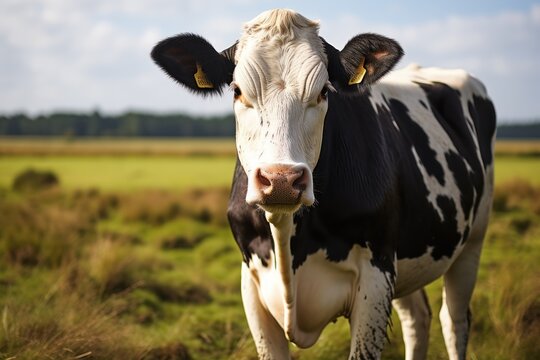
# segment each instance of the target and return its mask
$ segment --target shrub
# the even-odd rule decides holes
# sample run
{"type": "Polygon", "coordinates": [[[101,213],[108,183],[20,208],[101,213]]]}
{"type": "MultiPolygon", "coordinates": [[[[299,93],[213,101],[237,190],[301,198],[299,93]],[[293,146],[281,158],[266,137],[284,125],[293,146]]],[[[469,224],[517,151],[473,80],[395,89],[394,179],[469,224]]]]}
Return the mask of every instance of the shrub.
{"type": "Polygon", "coordinates": [[[16,191],[22,192],[33,191],[37,191],[47,189],[59,185],[59,180],[57,176],[54,172],[50,171],[42,171],[31,169],[27,169],[21,173],[16,176],[13,182],[12,188],[16,191]]]}
{"type": "Polygon", "coordinates": [[[530,216],[524,216],[522,215],[511,219],[510,224],[517,232],[518,234],[522,235],[528,231],[531,227],[533,223],[533,221],[530,216]]]}

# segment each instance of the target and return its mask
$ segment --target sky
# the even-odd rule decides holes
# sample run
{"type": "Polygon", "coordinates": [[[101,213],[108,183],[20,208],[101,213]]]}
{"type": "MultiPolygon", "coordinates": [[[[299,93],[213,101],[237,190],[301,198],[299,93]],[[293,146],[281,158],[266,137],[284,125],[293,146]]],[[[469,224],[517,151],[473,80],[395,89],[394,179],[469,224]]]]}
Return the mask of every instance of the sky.
{"type": "Polygon", "coordinates": [[[376,32],[399,41],[406,53],[398,68],[413,62],[426,66],[463,68],[484,82],[495,104],[499,118],[507,121],[540,118],[540,1],[514,0],[490,0],[328,1],[303,0],[291,1],[217,0],[0,0],[0,113],[24,112],[32,115],[60,111],[99,111],[113,114],[126,111],[183,112],[200,115],[222,114],[232,111],[232,94],[227,92],[221,97],[200,99],[172,81],[151,60],[148,53],[159,40],[181,33],[188,32],[201,34],[219,50],[225,49],[236,41],[241,33],[243,24],[263,11],[274,8],[291,8],[311,19],[320,20],[320,35],[340,50],[352,36],[364,32],[376,32]]]}

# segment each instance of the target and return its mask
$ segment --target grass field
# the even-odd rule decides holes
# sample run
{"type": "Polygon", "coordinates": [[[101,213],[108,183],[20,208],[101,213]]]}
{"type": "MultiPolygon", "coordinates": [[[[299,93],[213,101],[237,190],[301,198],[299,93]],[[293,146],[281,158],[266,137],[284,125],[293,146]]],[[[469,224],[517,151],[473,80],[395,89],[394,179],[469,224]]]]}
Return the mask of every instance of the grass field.
{"type": "Polygon", "coordinates": [[[233,156],[175,156],[106,156],[28,156],[13,156],[0,158],[0,186],[10,187],[15,175],[28,168],[32,168],[40,170],[51,170],[60,176],[63,185],[66,189],[89,188],[96,188],[113,191],[131,191],[150,188],[174,190],[180,190],[192,187],[206,187],[227,186],[231,184],[235,161],[233,156]]]}
{"type": "MultiPolygon", "coordinates": [[[[185,140],[159,139],[141,140],[123,139],[117,140],[98,140],[94,139],[71,141],[59,139],[26,139],[0,138],[0,187],[9,187],[15,175],[28,168],[51,170],[59,175],[65,188],[70,189],[95,187],[103,190],[120,191],[129,191],[152,188],[175,190],[187,189],[194,186],[203,187],[230,186],[235,161],[234,142],[229,139],[185,140]]],[[[540,185],[540,143],[528,142],[522,143],[513,141],[497,143],[496,170],[495,174],[497,184],[517,178],[523,178],[540,185]],[[539,156],[530,156],[538,151],[539,156]]]]}
{"type": "Polygon", "coordinates": [[[196,139],[188,138],[184,139],[162,138],[135,139],[131,138],[81,138],[73,139],[69,138],[39,137],[34,138],[30,137],[21,138],[9,137],[0,137],[0,155],[26,155],[49,156],[53,155],[82,156],[99,155],[112,156],[138,155],[147,156],[195,156],[199,155],[226,156],[235,156],[235,149],[234,140],[230,138],[208,138],[196,139]]]}
{"type": "Polygon", "coordinates": [[[515,179],[525,179],[536,184],[540,184],[540,156],[536,157],[505,156],[504,156],[500,156],[496,158],[495,165],[496,170],[495,173],[495,183],[503,183],[515,179]]]}
{"type": "MultiPolygon", "coordinates": [[[[243,312],[239,290],[240,254],[226,225],[225,212],[234,163],[234,147],[230,141],[215,144],[193,141],[85,141],[83,145],[54,139],[50,144],[58,149],[51,151],[44,140],[0,140],[0,358],[23,359],[257,359],[243,312]],[[58,175],[61,185],[50,189],[20,192],[12,189],[13,179],[27,168],[51,170],[58,175]]],[[[472,305],[473,321],[469,352],[470,359],[538,359],[540,355],[540,159],[534,154],[537,144],[508,144],[498,147],[494,210],[483,253],[479,277],[472,305]]],[[[350,339],[346,320],[341,320],[327,328],[316,346],[308,350],[294,349],[295,359],[343,359],[347,357],[350,339]]],[[[437,316],[441,300],[441,280],[427,287],[434,314],[432,326],[429,359],[447,359],[437,316]]],[[[403,353],[399,323],[394,314],[394,324],[384,359],[402,359],[403,353]]]]}

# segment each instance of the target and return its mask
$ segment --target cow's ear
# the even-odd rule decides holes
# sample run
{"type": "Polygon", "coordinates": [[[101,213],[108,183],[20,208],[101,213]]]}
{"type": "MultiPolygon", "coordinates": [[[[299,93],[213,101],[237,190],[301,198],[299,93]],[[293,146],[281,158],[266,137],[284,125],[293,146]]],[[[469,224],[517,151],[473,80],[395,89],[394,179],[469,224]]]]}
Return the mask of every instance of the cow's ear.
{"type": "Polygon", "coordinates": [[[151,52],[151,56],[155,63],[162,68],[165,72],[179,83],[198,94],[204,95],[221,94],[224,86],[231,83],[234,69],[234,59],[230,58],[230,48],[226,50],[223,54],[218,53],[208,41],[198,35],[190,34],[182,34],[177,36],[165,39],[157,44],[151,52]]]}
{"type": "Polygon", "coordinates": [[[364,90],[393,68],[403,55],[403,51],[400,45],[394,40],[380,35],[367,33],[358,35],[351,39],[345,46],[342,51],[338,51],[330,45],[324,42],[326,51],[328,58],[328,68],[330,80],[337,90],[347,93],[358,93],[358,90],[364,90]]]}

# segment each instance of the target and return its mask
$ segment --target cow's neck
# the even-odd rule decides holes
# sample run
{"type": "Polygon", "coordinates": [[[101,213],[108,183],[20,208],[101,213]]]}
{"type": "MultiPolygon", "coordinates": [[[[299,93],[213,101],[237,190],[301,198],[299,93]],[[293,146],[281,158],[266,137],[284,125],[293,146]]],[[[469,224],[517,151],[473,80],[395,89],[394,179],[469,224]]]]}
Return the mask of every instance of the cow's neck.
{"type": "Polygon", "coordinates": [[[319,209],[327,209],[332,212],[339,208],[345,217],[347,213],[367,213],[372,212],[381,207],[386,195],[395,178],[395,153],[392,148],[391,134],[386,129],[394,130],[391,124],[391,113],[382,114],[371,105],[367,94],[351,97],[345,97],[338,94],[331,94],[332,105],[329,109],[327,116],[332,121],[326,121],[320,158],[314,173],[315,187],[319,209]]]}
{"type": "Polygon", "coordinates": [[[283,327],[287,334],[293,330],[294,324],[295,298],[293,269],[292,266],[292,258],[290,242],[295,232],[295,227],[292,214],[273,214],[266,212],[266,218],[270,224],[271,233],[274,241],[275,261],[275,267],[278,272],[281,279],[283,302],[284,322],[283,327]]]}

